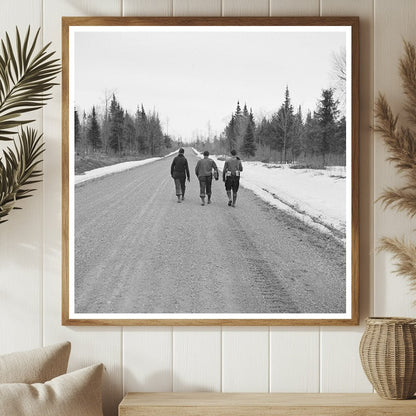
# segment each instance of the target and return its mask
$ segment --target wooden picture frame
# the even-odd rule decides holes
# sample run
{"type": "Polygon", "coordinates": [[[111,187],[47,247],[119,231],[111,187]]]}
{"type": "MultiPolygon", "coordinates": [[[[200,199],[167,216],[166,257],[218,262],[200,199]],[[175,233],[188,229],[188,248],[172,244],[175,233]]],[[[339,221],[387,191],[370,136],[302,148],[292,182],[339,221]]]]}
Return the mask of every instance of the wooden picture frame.
{"type": "MultiPolygon", "coordinates": [[[[264,326],[264,325],[357,325],[359,323],[359,17],[180,17],[180,18],[163,18],[163,17],[62,17],[62,55],[63,73],[62,73],[62,137],[63,137],[63,145],[62,145],[62,325],[151,325],[151,326],[160,326],[160,325],[245,325],[246,326],[264,326]],[[273,300],[274,303],[281,301],[277,293],[279,287],[283,295],[288,297],[296,295],[291,295],[293,289],[293,293],[302,292],[302,296],[307,296],[307,291],[316,294],[333,283],[328,284],[328,282],[336,281],[338,292],[328,293],[327,297],[334,297],[334,293],[341,293],[338,304],[341,305],[339,310],[328,306],[329,312],[322,312],[320,302],[312,296],[312,299],[306,300],[297,300],[292,303],[299,302],[300,308],[299,310],[301,311],[290,312],[290,307],[288,306],[288,312],[283,308],[277,312],[268,312],[267,306],[264,306],[265,313],[262,308],[260,311],[238,310],[236,313],[228,311],[222,312],[221,307],[228,307],[227,300],[222,300],[221,306],[217,306],[214,312],[207,307],[208,312],[198,312],[198,304],[201,300],[192,302],[196,304],[196,311],[173,310],[174,306],[169,306],[169,311],[156,309],[161,306],[155,306],[155,311],[150,311],[143,306],[143,310],[132,312],[128,308],[132,309],[139,307],[135,299],[136,296],[144,296],[145,289],[142,287],[134,294],[128,285],[121,284],[119,280],[122,274],[127,280],[128,274],[125,269],[129,268],[121,261],[117,268],[114,268],[108,272],[110,275],[102,278],[105,269],[114,265],[98,267],[99,265],[95,263],[102,253],[100,247],[104,247],[103,239],[106,245],[112,246],[107,249],[107,258],[131,257],[131,254],[119,254],[128,251],[127,245],[118,253],[117,242],[124,241],[124,234],[126,228],[119,228],[120,236],[105,236],[106,230],[100,238],[92,235],[97,224],[87,230],[83,230],[82,239],[87,241],[82,249],[75,249],[75,244],[82,238],[76,237],[75,229],[78,233],[78,223],[75,220],[77,214],[74,201],[83,198],[97,199],[84,185],[83,195],[75,197],[75,173],[74,172],[75,158],[80,156],[75,154],[75,142],[78,136],[75,131],[75,116],[76,105],[75,101],[81,96],[81,91],[87,90],[84,78],[89,78],[90,84],[94,84],[95,78],[100,78],[101,72],[105,73],[105,68],[101,66],[101,70],[96,70],[96,76],[87,77],[81,64],[84,65],[83,60],[91,59],[86,67],[98,61],[98,55],[94,55],[104,44],[109,54],[107,59],[111,60],[112,35],[116,44],[116,33],[136,33],[137,39],[146,34],[146,39],[152,39],[154,33],[167,36],[166,40],[175,38],[174,31],[183,35],[177,39],[183,39],[184,37],[189,36],[189,42],[194,45],[194,51],[198,50],[198,43],[195,39],[199,36],[204,40],[208,39],[206,44],[209,44],[209,33],[216,33],[216,40],[224,38],[224,45],[231,45],[228,33],[243,34],[249,44],[251,42],[252,33],[262,33],[267,36],[267,39],[274,38],[272,33],[284,33],[285,35],[296,32],[309,46],[304,50],[315,47],[306,41],[316,35],[311,35],[317,33],[317,39],[323,39],[324,43],[333,37],[338,39],[338,35],[343,43],[345,38],[345,55],[344,54],[346,75],[344,94],[345,94],[345,113],[344,122],[345,134],[344,137],[345,148],[344,148],[345,168],[338,180],[344,183],[345,197],[344,240],[336,239],[336,233],[332,236],[331,226],[323,225],[330,230],[322,241],[325,241],[325,244],[321,242],[319,243],[322,247],[322,255],[314,255],[312,260],[304,258],[302,259],[302,249],[295,248],[293,250],[298,256],[298,260],[287,260],[297,264],[291,269],[293,272],[279,275],[279,270],[271,266],[263,267],[259,275],[255,275],[254,271],[247,267],[246,279],[262,279],[270,272],[276,282],[277,275],[283,283],[276,284],[272,290],[270,285],[271,296],[274,296],[273,300]],[[335,240],[344,242],[345,252],[341,252],[338,262],[342,270],[345,270],[345,276],[327,268],[328,274],[324,282],[324,277],[318,288],[313,286],[321,278],[319,273],[314,271],[314,266],[311,263],[317,259],[322,259],[323,262],[326,257],[331,257],[332,254],[326,254],[329,251],[331,251],[335,240]],[[93,264],[94,270],[88,272],[90,277],[83,280],[80,276],[84,275],[83,268],[75,263],[82,252],[83,264],[93,264]],[[120,307],[112,305],[120,300],[132,295],[132,298],[129,304],[134,306],[120,307]],[[296,279],[297,273],[310,282],[309,283],[301,283],[296,279]],[[89,43],[89,37],[92,32],[96,37],[93,43],[92,40],[86,49],[84,44],[89,43]],[[90,248],[92,244],[91,241],[95,242],[99,240],[95,249],[90,248]],[[74,305],[83,298],[83,307],[74,305]],[[88,286],[88,290],[85,290],[86,284],[93,285],[93,279],[96,286],[88,286]],[[103,35],[103,38],[96,44],[96,38],[103,35]],[[292,281],[293,286],[287,286],[289,280],[292,281]],[[102,292],[105,283],[107,292],[102,292]],[[98,299],[92,300],[92,293],[98,299]],[[90,306],[93,302],[97,310],[90,306]],[[82,270],[76,275],[76,270],[82,270]],[[88,298],[87,293],[90,293],[91,298],[88,298]],[[322,37],[318,37],[318,34],[323,34],[322,37]],[[313,312],[316,306],[317,313],[313,312]],[[300,310],[304,307],[306,312],[300,310]],[[113,291],[118,293],[113,296],[113,291]],[[110,312],[107,312],[107,304],[110,312]],[[313,305],[315,301],[318,306],[313,305]],[[119,270],[119,274],[114,271],[119,270]]],[[[220,183],[214,183],[215,189],[213,192],[215,198],[211,206],[202,208],[199,206],[199,195],[194,191],[183,204],[176,204],[176,199],[172,182],[169,181],[171,192],[165,199],[169,200],[166,203],[171,204],[170,211],[181,208],[190,210],[185,212],[196,212],[196,215],[205,215],[200,213],[202,209],[214,208],[218,212],[223,209],[229,221],[237,221],[237,212],[243,213],[244,194],[241,196],[241,205],[237,205],[233,212],[226,204],[227,196],[220,183]]],[[[166,249],[157,247],[153,255],[159,256],[159,265],[145,276],[140,275],[140,266],[137,266],[137,270],[130,268],[130,274],[140,281],[147,279],[158,278],[159,266],[161,271],[163,269],[164,277],[170,269],[173,276],[182,273],[181,265],[175,260],[164,261],[166,249]],[[168,267],[171,261],[171,268],[168,267]]],[[[294,144],[290,141],[292,160],[285,156],[284,164],[279,163],[262,165],[272,171],[272,168],[281,168],[281,171],[292,174],[291,167],[305,167],[305,173],[310,165],[302,165],[296,159],[295,155],[294,144]]],[[[184,283],[183,286],[177,285],[166,294],[158,296],[164,299],[159,299],[160,305],[169,297],[170,305],[179,304],[179,309],[181,306],[179,299],[186,296],[180,293],[187,288],[188,283],[184,283]]],[[[269,113],[263,117],[264,123],[272,125],[273,117],[278,117],[279,106],[284,107],[285,91],[281,90],[281,95],[276,97],[276,108],[268,108],[269,113]]],[[[310,84],[320,83],[313,77],[313,62],[302,57],[302,47],[292,48],[292,51],[298,52],[304,66],[305,76],[307,79],[309,70],[310,84]]],[[[90,112],[91,108],[81,108],[81,111],[86,110],[83,128],[92,130],[91,121],[95,117],[90,112]]],[[[214,289],[210,287],[207,290],[210,293],[210,302],[214,302],[221,297],[224,292],[220,283],[216,287],[216,295],[213,295],[214,289]]],[[[309,229],[312,220],[314,228],[316,225],[319,228],[321,221],[311,214],[309,220],[301,219],[302,226],[299,227],[309,229]]],[[[262,259],[262,249],[249,247],[249,250],[256,250],[257,259],[252,259],[252,262],[257,262],[260,269],[267,260],[262,259]]],[[[168,137],[168,143],[177,143],[185,145],[188,143],[176,136],[170,136],[166,131],[163,137],[168,137]]],[[[307,215],[302,213],[304,207],[298,208],[291,206],[288,208],[295,211],[279,215],[286,218],[285,215],[307,215]]],[[[157,224],[149,225],[146,232],[150,242],[157,231],[157,224]]],[[[300,126],[306,126],[306,116],[292,107],[293,114],[299,114],[300,126]]],[[[217,274],[212,271],[219,270],[218,275],[222,275],[220,264],[214,264],[216,261],[212,261],[210,272],[213,277],[217,274]]],[[[150,290],[145,300],[158,298],[157,289],[153,289],[159,286],[155,285],[150,290]]],[[[119,212],[119,208],[111,202],[111,207],[103,214],[96,215],[102,217],[111,215],[110,211],[119,212]]],[[[119,62],[120,73],[115,77],[121,79],[124,76],[123,67],[128,66],[128,61],[126,57],[126,62],[119,62]]],[[[220,132],[217,139],[220,144],[232,139],[225,135],[224,131],[220,132]]],[[[316,118],[316,126],[321,126],[315,137],[321,137],[322,131],[327,131],[324,124],[319,124],[320,119],[316,118]]],[[[260,123],[261,120],[256,112],[260,113],[258,108],[253,108],[252,122],[260,123]]],[[[311,111],[310,119],[312,124],[319,111],[314,111],[322,107],[308,108],[311,111]]],[[[259,293],[259,299],[267,298],[268,287],[264,282],[262,292],[259,293]]],[[[272,212],[270,215],[276,215],[280,208],[261,208],[263,211],[272,212]]],[[[170,45],[163,49],[168,56],[169,49],[177,45],[174,41],[164,42],[170,45]]],[[[256,64],[251,65],[255,77],[253,79],[258,79],[262,76],[260,72],[257,73],[256,64]]],[[[243,92],[240,97],[234,97],[235,101],[241,100],[241,107],[246,99],[243,92]]],[[[191,166],[191,187],[197,180],[193,172],[193,166],[191,166]]],[[[243,165],[251,168],[247,171],[248,176],[251,169],[252,164],[243,158],[243,165]]],[[[221,49],[218,55],[228,62],[226,55],[229,56],[221,49]]],[[[279,199],[279,196],[268,190],[269,198],[279,199]]],[[[323,99],[319,94],[314,98],[317,106],[323,99]]],[[[111,85],[102,84],[102,93],[105,88],[114,88],[114,82],[111,85]]],[[[193,113],[193,103],[190,101],[188,118],[193,113]]],[[[225,256],[233,265],[233,252],[225,256]]],[[[209,81],[201,75],[199,86],[209,81]]],[[[323,150],[323,169],[327,168],[325,164],[326,150],[323,150]]],[[[175,258],[176,260],[179,252],[176,250],[169,254],[175,258]]],[[[341,116],[337,116],[337,125],[341,129],[341,116]]],[[[280,152],[280,158],[282,158],[282,148],[276,147],[275,153],[280,152]]],[[[89,182],[98,184],[103,181],[102,179],[95,179],[89,182]]],[[[311,245],[316,237],[300,238],[301,241],[309,238],[311,245]]],[[[191,228],[190,239],[196,232],[195,227],[191,228]]],[[[97,212],[97,205],[89,205],[90,208],[97,212]]],[[[236,119],[239,111],[238,107],[229,124],[233,118],[236,119]]],[[[263,144],[258,137],[257,150],[263,144]]],[[[149,205],[148,210],[158,210],[158,206],[152,207],[149,205]]],[[[134,262],[141,263],[140,253],[134,262]]],[[[166,170],[166,177],[170,178],[168,169],[165,167],[162,170],[166,170]]],[[[118,222],[117,215],[114,213],[113,222],[118,222]]],[[[322,94],[327,85],[320,85],[322,94]]],[[[228,118],[233,110],[231,107],[230,112],[223,115],[228,118]]],[[[106,199],[107,202],[101,202],[100,205],[110,204],[109,199],[106,199]]],[[[92,217],[84,220],[91,225],[92,217]]],[[[206,144],[212,143],[208,134],[206,144]]],[[[174,61],[163,63],[169,67],[174,61]]],[[[153,109],[155,117],[160,117],[155,113],[160,109],[153,109]]],[[[291,86],[286,88],[288,98],[291,86]]],[[[107,97],[107,104],[110,105],[111,97],[107,97]]],[[[140,69],[137,69],[137,77],[140,78],[140,69]]],[[[221,48],[221,41],[216,43],[218,48],[221,48]]],[[[251,307],[245,299],[246,307],[249,309],[251,307]]],[[[275,260],[272,254],[269,254],[274,259],[270,258],[271,264],[275,260]]],[[[134,53],[141,54],[139,47],[134,53]]],[[[185,155],[191,157],[190,149],[185,155]]],[[[159,94],[161,101],[164,99],[163,94],[159,94]]],[[[123,49],[123,43],[119,44],[119,49],[123,49]]],[[[154,70],[156,71],[159,67],[155,67],[161,63],[155,64],[154,70]]],[[[173,157],[171,156],[169,161],[163,162],[169,164],[173,157]]],[[[175,218],[182,218],[179,212],[175,218]]],[[[191,57],[189,59],[189,66],[192,66],[191,57]]],[[[163,122],[167,128],[169,121],[163,122]]],[[[191,245],[196,246],[198,243],[194,241],[191,245]]],[[[240,293],[244,293],[244,290],[239,287],[240,293]]],[[[261,50],[262,45],[259,44],[257,49],[261,50]]],[[[171,84],[175,83],[176,80],[172,78],[171,84]]],[[[243,134],[239,140],[245,140],[243,134]]],[[[91,146],[90,142],[86,142],[86,146],[91,146]]],[[[241,181],[244,181],[244,169],[241,181]]],[[[247,226],[251,225],[247,221],[244,223],[247,226]]],[[[205,258],[209,258],[210,253],[207,253],[205,258]]],[[[178,48],[177,56],[181,56],[178,48]]],[[[96,97],[97,105],[100,97],[96,97]]],[[[225,121],[224,128],[226,127],[228,120],[225,121]]],[[[108,226],[103,227],[110,232],[108,226]]],[[[105,219],[100,219],[100,225],[105,219]]],[[[196,260],[196,263],[201,263],[201,260],[196,260]]],[[[122,93],[115,86],[116,91],[122,93]]],[[[269,145],[269,152],[273,145],[269,145]]],[[[145,106],[153,103],[144,103],[145,106]]],[[[266,204],[265,201],[257,204],[266,204]]],[[[284,202],[288,207],[291,204],[284,202]]],[[[203,148],[197,149],[198,151],[204,150],[203,148]]],[[[323,173],[316,171],[317,175],[323,173]]],[[[241,262],[245,261],[243,255],[241,262]]],[[[243,49],[238,49],[239,54],[243,49]]],[[[173,68],[171,73],[176,73],[173,68]]],[[[323,46],[329,50],[329,46],[323,46]]],[[[284,143],[286,152],[286,140],[284,143]]],[[[252,215],[250,218],[254,218],[256,215],[252,215]]],[[[320,139],[309,139],[319,141],[320,139]]],[[[144,248],[145,244],[140,242],[144,248]]],[[[232,287],[227,289],[233,291],[232,287]]],[[[251,234],[248,235],[248,238],[251,238],[251,234]]],[[[235,45],[240,45],[239,41],[235,45]]],[[[250,49],[250,53],[255,53],[250,49]]],[[[160,54],[160,49],[156,53],[160,54]]],[[[228,53],[232,55],[232,50],[228,53]]],[[[218,62],[220,68],[221,61],[218,62]]],[[[115,94],[112,96],[116,100],[115,94]]],[[[139,114],[144,114],[145,110],[139,114]]],[[[113,184],[113,188],[118,186],[113,184]]],[[[149,118],[151,113],[149,109],[149,118]]],[[[167,114],[161,115],[167,117],[167,114]]],[[[294,135],[290,137],[299,137],[294,135]]],[[[203,223],[204,217],[200,223],[203,223]]],[[[138,221],[136,225],[140,226],[138,221]]],[[[316,57],[317,60],[322,58],[316,57]]],[[[152,82],[151,78],[148,83],[152,82]]]]}

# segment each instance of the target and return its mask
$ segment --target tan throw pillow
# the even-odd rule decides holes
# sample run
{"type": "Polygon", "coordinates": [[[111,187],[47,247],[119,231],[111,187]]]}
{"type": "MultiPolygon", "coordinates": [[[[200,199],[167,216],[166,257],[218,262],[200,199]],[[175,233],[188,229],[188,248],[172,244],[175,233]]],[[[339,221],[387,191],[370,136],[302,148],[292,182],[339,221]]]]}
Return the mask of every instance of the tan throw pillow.
{"type": "Polygon", "coordinates": [[[33,384],[13,383],[15,384],[0,384],[0,415],[27,416],[103,416],[102,409],[102,403],[101,384],[102,378],[103,364],[92,366],[60,376],[43,384],[39,383],[33,384]]]}
{"type": "Polygon", "coordinates": [[[0,356],[0,383],[43,383],[56,377],[66,373],[67,369],[71,346],[70,342],[65,342],[50,346],[22,352],[18,352],[0,356]]]}

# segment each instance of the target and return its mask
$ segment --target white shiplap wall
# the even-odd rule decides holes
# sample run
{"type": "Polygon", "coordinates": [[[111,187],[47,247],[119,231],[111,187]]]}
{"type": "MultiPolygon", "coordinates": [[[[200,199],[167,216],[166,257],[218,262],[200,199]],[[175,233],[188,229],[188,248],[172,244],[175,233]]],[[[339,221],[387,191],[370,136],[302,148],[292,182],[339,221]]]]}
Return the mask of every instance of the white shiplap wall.
{"type": "MultiPolygon", "coordinates": [[[[23,202],[23,210],[14,212],[7,223],[0,226],[0,353],[37,347],[68,339],[73,344],[70,367],[74,369],[99,361],[105,363],[107,369],[104,391],[105,416],[116,415],[116,407],[125,391],[184,391],[323,392],[366,392],[372,389],[361,369],[358,356],[358,344],[364,327],[269,327],[125,328],[88,327],[78,328],[60,326],[61,226],[61,116],[61,89],[55,88],[53,99],[38,116],[38,126],[45,134],[44,182],[34,197],[23,202]]],[[[386,153],[379,140],[375,142],[371,130],[374,95],[380,90],[385,92],[394,109],[399,111],[403,98],[397,73],[397,61],[402,52],[402,37],[415,42],[414,22],[416,15],[416,2],[412,0],[105,0],[0,0],[0,32],[13,31],[16,25],[23,29],[29,24],[34,28],[41,26],[43,40],[53,42],[53,48],[61,54],[60,16],[148,15],[159,16],[207,15],[216,16],[263,16],[358,15],[361,19],[361,137],[360,141],[361,287],[361,319],[372,314],[413,316],[415,312],[404,280],[392,276],[391,258],[383,253],[374,255],[375,239],[382,235],[413,229],[405,217],[373,206],[373,201],[384,185],[398,182],[393,168],[385,163],[386,153]]]]}

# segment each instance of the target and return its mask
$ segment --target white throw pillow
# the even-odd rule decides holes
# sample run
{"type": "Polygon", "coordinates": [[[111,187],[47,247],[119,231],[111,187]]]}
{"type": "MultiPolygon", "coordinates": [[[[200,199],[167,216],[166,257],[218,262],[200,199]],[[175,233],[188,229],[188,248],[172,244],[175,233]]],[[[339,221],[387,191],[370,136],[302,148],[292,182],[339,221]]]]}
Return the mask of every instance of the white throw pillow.
{"type": "Polygon", "coordinates": [[[12,353],[0,356],[0,383],[43,383],[56,377],[66,373],[67,369],[71,346],[70,342],[65,342],[49,346],[28,351],[12,353]]]}
{"type": "Polygon", "coordinates": [[[102,409],[102,395],[101,391],[103,364],[92,366],[57,377],[52,380],[45,383],[26,384],[20,383],[0,384],[0,415],[15,416],[103,416],[102,409]]]}

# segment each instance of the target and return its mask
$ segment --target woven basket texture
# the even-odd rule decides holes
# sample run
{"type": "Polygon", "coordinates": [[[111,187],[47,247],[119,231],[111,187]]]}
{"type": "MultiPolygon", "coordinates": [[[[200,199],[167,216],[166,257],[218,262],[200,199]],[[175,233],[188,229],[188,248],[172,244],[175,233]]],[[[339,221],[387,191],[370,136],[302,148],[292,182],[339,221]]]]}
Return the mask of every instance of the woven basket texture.
{"type": "Polygon", "coordinates": [[[405,318],[379,318],[373,317],[366,320],[366,328],[361,340],[359,349],[362,366],[369,380],[379,395],[384,398],[391,399],[408,399],[413,397],[416,391],[416,320],[405,318]]]}

